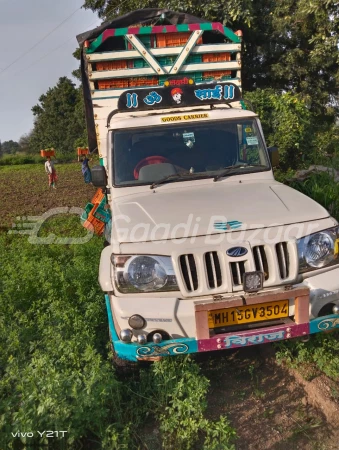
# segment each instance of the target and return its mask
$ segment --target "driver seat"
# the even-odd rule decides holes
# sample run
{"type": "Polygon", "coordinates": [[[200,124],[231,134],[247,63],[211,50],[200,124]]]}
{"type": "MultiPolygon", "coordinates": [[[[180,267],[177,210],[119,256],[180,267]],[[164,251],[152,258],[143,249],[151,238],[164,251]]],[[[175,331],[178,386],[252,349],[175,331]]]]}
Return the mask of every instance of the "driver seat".
{"type": "Polygon", "coordinates": [[[139,175],[138,180],[142,182],[150,182],[157,181],[167,176],[178,173],[174,165],[170,163],[160,163],[158,164],[152,164],[143,166],[139,171],[139,175]]]}

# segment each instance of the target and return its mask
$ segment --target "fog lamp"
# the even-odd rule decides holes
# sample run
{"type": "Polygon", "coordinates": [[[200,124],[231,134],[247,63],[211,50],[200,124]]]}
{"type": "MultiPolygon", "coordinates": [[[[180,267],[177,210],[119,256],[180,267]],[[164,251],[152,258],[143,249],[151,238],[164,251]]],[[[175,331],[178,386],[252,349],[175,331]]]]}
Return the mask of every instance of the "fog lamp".
{"type": "Polygon", "coordinates": [[[262,289],[263,288],[264,276],[263,272],[257,271],[253,272],[245,272],[243,276],[243,287],[245,292],[256,292],[262,289]]]}
{"type": "Polygon", "coordinates": [[[129,329],[124,329],[120,331],[120,339],[124,342],[131,342],[131,340],[133,336],[133,332],[129,329]]]}
{"type": "Polygon", "coordinates": [[[128,323],[130,327],[136,330],[143,329],[146,323],[145,319],[140,315],[136,314],[135,314],[128,319],[128,323]]]}
{"type": "Polygon", "coordinates": [[[339,305],[334,305],[332,310],[333,312],[333,314],[339,314],[339,305]]]}
{"type": "Polygon", "coordinates": [[[147,338],[146,334],[140,334],[137,336],[137,340],[139,344],[143,345],[147,342],[147,338]]]}
{"type": "Polygon", "coordinates": [[[153,336],[153,342],[156,343],[161,343],[162,341],[162,335],[159,333],[155,333],[153,336]]]}

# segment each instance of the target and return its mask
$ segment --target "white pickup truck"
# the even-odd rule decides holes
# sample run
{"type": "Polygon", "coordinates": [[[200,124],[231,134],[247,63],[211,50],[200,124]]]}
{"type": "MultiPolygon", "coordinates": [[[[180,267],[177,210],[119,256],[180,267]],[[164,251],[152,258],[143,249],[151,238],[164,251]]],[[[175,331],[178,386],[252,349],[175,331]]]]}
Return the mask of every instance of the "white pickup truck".
{"type": "Polygon", "coordinates": [[[102,252],[98,279],[105,294],[111,339],[117,356],[131,361],[152,360],[165,356],[234,348],[300,337],[339,327],[339,229],[337,221],[321,206],[302,194],[276,181],[271,167],[277,163],[277,148],[267,148],[259,119],[255,113],[247,109],[241,97],[241,32],[234,33],[219,23],[209,23],[190,16],[163,11],[145,15],[145,9],[120,18],[78,38],[83,50],[82,70],[85,94],[90,146],[98,148],[101,165],[92,169],[93,184],[104,189],[112,218],[105,230],[107,244],[102,252]]]}

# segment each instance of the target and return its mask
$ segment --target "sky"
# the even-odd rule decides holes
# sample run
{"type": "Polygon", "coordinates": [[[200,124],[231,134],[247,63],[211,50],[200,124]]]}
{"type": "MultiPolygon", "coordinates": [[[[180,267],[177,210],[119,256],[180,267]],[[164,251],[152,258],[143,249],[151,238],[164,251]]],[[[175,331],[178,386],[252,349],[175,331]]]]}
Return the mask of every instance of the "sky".
{"type": "Polygon", "coordinates": [[[67,76],[76,82],[72,75],[72,71],[79,67],[79,62],[71,55],[77,47],[76,35],[100,25],[100,21],[95,14],[88,10],[80,9],[84,0],[0,0],[0,141],[14,140],[18,141],[21,136],[29,132],[33,127],[33,115],[30,109],[38,103],[39,96],[45,93],[49,88],[55,86],[60,77],[67,76]]]}

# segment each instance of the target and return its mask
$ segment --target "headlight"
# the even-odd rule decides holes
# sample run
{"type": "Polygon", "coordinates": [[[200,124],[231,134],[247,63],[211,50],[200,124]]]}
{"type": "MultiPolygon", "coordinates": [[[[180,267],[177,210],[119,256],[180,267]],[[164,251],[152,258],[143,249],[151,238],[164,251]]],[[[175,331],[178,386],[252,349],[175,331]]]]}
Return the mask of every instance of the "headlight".
{"type": "Polygon", "coordinates": [[[333,264],[337,262],[339,237],[338,232],[339,230],[336,226],[336,228],[325,230],[308,236],[297,241],[299,258],[299,273],[317,269],[333,264]]]}
{"type": "Polygon", "coordinates": [[[116,285],[119,291],[123,293],[151,292],[156,291],[178,291],[179,289],[170,257],[164,256],[159,256],[137,255],[139,256],[112,255],[111,259],[114,267],[115,279],[116,285]]]}

